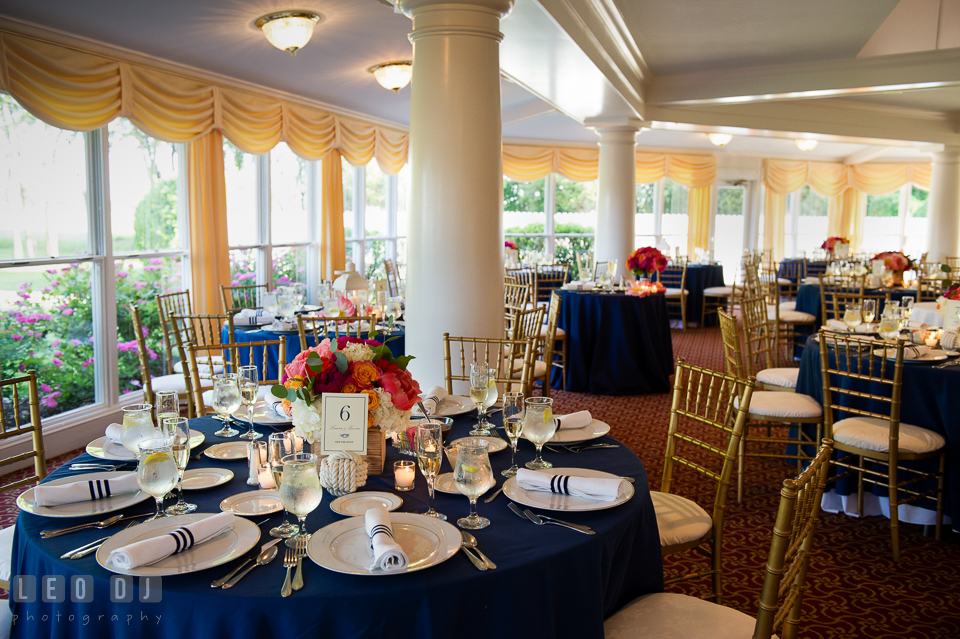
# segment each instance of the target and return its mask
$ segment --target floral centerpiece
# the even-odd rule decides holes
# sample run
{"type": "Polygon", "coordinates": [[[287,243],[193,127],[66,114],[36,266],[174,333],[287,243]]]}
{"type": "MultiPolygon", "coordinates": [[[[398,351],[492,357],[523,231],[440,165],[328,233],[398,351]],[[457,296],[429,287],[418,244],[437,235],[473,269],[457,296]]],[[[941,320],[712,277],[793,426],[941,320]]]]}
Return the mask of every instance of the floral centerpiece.
{"type": "Polygon", "coordinates": [[[828,238],[822,243],[820,248],[825,250],[831,254],[848,254],[850,242],[848,238],[837,236],[833,236],[828,238]]]}
{"type": "Polygon", "coordinates": [[[509,240],[505,240],[504,243],[505,248],[515,250],[519,249],[518,248],[518,246],[516,242],[509,240]]]}
{"type": "Polygon", "coordinates": [[[519,254],[518,243],[508,239],[504,241],[505,253],[505,264],[512,265],[519,263],[519,254]]]}
{"type": "Polygon", "coordinates": [[[903,273],[913,267],[913,262],[908,256],[901,252],[897,251],[889,251],[876,254],[872,259],[874,261],[883,261],[885,270],[892,273],[894,286],[903,286],[903,273]]]}
{"type": "Polygon", "coordinates": [[[650,278],[654,272],[658,272],[662,271],[667,267],[668,259],[662,252],[653,247],[641,247],[634,251],[629,257],[627,261],[627,266],[633,273],[637,279],[644,278],[650,278]]]}
{"type": "Polygon", "coordinates": [[[419,401],[420,387],[405,368],[413,356],[393,357],[387,345],[373,338],[378,334],[371,332],[367,340],[357,337],[340,337],[336,340],[324,339],[319,345],[300,352],[284,369],[280,384],[272,387],[272,394],[282,399],[282,410],[292,418],[296,433],[312,444],[320,438],[322,429],[322,393],[355,393],[368,395],[368,429],[379,429],[381,440],[407,429],[411,408],[419,401]]]}

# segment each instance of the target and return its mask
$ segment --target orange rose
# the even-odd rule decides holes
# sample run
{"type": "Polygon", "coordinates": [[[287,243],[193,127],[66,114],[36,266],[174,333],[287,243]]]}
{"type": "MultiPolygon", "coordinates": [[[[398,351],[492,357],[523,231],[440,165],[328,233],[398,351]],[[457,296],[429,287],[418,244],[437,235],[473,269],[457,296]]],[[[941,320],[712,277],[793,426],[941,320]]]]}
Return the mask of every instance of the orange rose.
{"type": "Polygon", "coordinates": [[[346,382],[342,387],[340,393],[355,393],[360,392],[355,384],[351,382],[346,382]]]}
{"type": "Polygon", "coordinates": [[[352,373],[354,379],[358,387],[363,388],[369,388],[373,383],[379,379],[380,375],[380,370],[376,365],[368,361],[354,362],[352,373]]]}
{"type": "Polygon", "coordinates": [[[368,412],[368,428],[373,428],[374,426],[374,418],[372,412],[368,412]]]}
{"type": "Polygon", "coordinates": [[[291,377],[284,382],[284,386],[287,388],[299,389],[305,386],[305,382],[302,378],[298,377],[291,377]]]}
{"type": "Polygon", "coordinates": [[[359,391],[363,394],[368,395],[368,408],[370,412],[376,410],[379,406],[379,397],[375,390],[369,389],[359,391]]]}
{"type": "Polygon", "coordinates": [[[286,415],[291,416],[292,405],[290,401],[284,398],[281,402],[282,409],[286,415]]]}

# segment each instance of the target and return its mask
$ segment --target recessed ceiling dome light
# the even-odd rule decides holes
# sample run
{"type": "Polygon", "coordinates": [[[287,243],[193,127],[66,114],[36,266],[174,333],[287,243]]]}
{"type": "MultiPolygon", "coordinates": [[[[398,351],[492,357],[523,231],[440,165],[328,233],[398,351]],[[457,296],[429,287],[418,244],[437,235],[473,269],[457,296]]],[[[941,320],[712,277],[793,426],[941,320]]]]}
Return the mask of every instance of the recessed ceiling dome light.
{"type": "Polygon", "coordinates": [[[382,63],[371,67],[367,70],[372,73],[379,84],[385,88],[397,92],[408,84],[412,78],[412,61],[407,60],[382,63]]]}
{"type": "Polygon", "coordinates": [[[711,143],[717,146],[722,147],[731,141],[733,136],[729,134],[719,133],[709,133],[708,137],[711,143]]]}
{"type": "Polygon", "coordinates": [[[796,139],[795,142],[796,146],[802,151],[808,152],[814,149],[818,145],[818,141],[813,139],[796,139]]]}

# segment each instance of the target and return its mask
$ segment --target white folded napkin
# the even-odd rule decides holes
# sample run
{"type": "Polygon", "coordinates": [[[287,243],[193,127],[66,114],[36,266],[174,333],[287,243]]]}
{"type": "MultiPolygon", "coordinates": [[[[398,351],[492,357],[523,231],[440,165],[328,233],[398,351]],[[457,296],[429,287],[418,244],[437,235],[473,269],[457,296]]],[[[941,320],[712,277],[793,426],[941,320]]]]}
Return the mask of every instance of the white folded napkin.
{"type": "Polygon", "coordinates": [[[370,570],[378,568],[383,571],[395,571],[404,570],[408,564],[408,558],[402,548],[395,540],[388,512],[384,507],[376,507],[366,510],[365,515],[365,529],[370,539],[373,556],[373,561],[370,570]]]}
{"type": "Polygon", "coordinates": [[[233,319],[234,325],[258,325],[267,323],[271,320],[272,316],[268,315],[261,309],[247,309],[245,308],[235,315],[233,319]]]}
{"type": "Polygon", "coordinates": [[[236,516],[230,513],[220,513],[177,529],[169,533],[127,545],[112,551],[107,560],[118,568],[126,570],[154,563],[176,553],[182,552],[204,542],[233,527],[236,516]]]}
{"type": "Polygon", "coordinates": [[[121,444],[122,430],[122,424],[112,423],[108,425],[105,431],[105,435],[108,441],[117,444],[121,444]]]}
{"type": "Polygon", "coordinates": [[[911,320],[908,323],[909,328],[916,329],[926,330],[930,328],[928,324],[919,321],[911,320]]]}
{"type": "Polygon", "coordinates": [[[919,359],[926,355],[930,350],[926,345],[913,345],[904,347],[904,360],[919,359]]]}
{"type": "Polygon", "coordinates": [[[588,291],[593,289],[595,285],[593,282],[586,282],[574,281],[564,285],[564,290],[577,290],[588,291]]]}
{"type": "Polygon", "coordinates": [[[439,406],[447,395],[445,388],[438,386],[434,386],[429,389],[422,395],[421,400],[427,412],[427,415],[433,415],[439,410],[439,406]]]}
{"type": "Polygon", "coordinates": [[[620,486],[623,480],[617,479],[579,477],[549,474],[520,468],[517,473],[516,478],[519,485],[522,489],[543,492],[547,492],[574,496],[606,502],[615,501],[619,493],[620,486]]]}
{"type": "Polygon", "coordinates": [[[561,416],[554,415],[557,426],[557,430],[566,429],[572,429],[583,428],[591,423],[592,417],[589,411],[584,410],[561,416]]]}
{"type": "MultiPolygon", "coordinates": [[[[847,326],[843,321],[834,319],[828,319],[825,326],[830,329],[838,331],[847,332],[847,326]]],[[[876,332],[878,326],[874,323],[862,324],[857,326],[853,331],[857,333],[869,333],[876,332]]]]}
{"type": "Polygon", "coordinates": [[[293,322],[286,322],[279,319],[275,319],[270,325],[270,328],[274,330],[289,331],[297,330],[297,324],[293,322]]]}
{"type": "Polygon", "coordinates": [[[34,499],[37,505],[46,507],[79,502],[103,499],[120,494],[132,492],[139,490],[136,473],[129,473],[109,480],[94,480],[80,481],[58,486],[38,485],[34,490],[34,499]]]}

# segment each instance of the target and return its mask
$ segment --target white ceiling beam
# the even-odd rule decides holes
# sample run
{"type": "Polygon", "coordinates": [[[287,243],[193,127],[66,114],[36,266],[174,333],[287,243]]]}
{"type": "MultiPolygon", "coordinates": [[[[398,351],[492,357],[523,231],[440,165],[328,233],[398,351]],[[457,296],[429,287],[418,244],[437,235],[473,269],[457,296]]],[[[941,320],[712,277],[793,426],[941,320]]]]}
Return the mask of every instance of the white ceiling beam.
{"type": "Polygon", "coordinates": [[[960,85],[960,48],[928,51],[862,58],[732,69],[653,77],[648,86],[646,96],[648,104],[684,106],[807,99],[840,96],[846,94],[871,93],[960,85]]]}
{"type": "Polygon", "coordinates": [[[873,160],[894,149],[896,147],[886,146],[870,146],[862,149],[845,157],[843,161],[844,165],[856,165],[865,163],[873,160]]]}
{"type": "Polygon", "coordinates": [[[534,102],[502,111],[501,115],[502,125],[504,127],[535,119],[543,116],[558,112],[554,106],[538,100],[534,102]]]}

